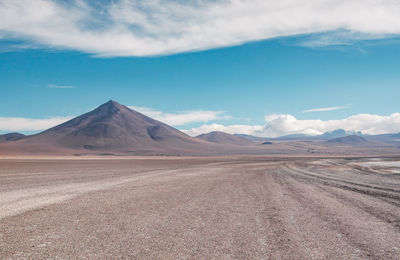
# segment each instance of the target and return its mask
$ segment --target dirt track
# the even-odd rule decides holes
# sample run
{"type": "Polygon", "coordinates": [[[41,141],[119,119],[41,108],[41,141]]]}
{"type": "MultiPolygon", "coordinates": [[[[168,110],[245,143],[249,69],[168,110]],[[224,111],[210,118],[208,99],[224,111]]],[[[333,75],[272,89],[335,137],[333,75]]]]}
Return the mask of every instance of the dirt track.
{"type": "Polygon", "coordinates": [[[214,159],[88,160],[0,160],[0,258],[80,258],[99,259],[108,256],[122,256],[126,258],[171,259],[294,259],[367,259],[400,259],[400,175],[397,168],[372,167],[357,160],[333,159],[294,159],[284,160],[262,159],[214,159]]]}

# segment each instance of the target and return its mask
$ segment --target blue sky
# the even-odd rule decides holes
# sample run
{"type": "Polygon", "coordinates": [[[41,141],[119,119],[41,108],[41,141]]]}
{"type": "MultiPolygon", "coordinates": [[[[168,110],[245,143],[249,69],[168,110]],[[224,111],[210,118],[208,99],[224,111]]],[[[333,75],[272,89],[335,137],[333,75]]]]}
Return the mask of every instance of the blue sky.
{"type": "MultiPolygon", "coordinates": [[[[188,47],[195,39],[184,46],[172,43],[169,49],[160,48],[152,54],[144,47],[127,49],[94,47],[89,44],[63,46],[46,38],[43,34],[31,35],[19,31],[10,25],[8,29],[0,27],[0,119],[0,132],[18,131],[28,133],[38,132],[47,126],[86,112],[111,99],[132,107],[184,130],[193,135],[210,130],[221,130],[234,133],[245,133],[268,136],[275,136],[294,133],[318,134],[338,127],[351,131],[359,130],[372,134],[388,132],[400,132],[399,106],[400,94],[400,41],[395,34],[366,37],[347,30],[326,32],[316,31],[308,34],[294,35],[284,35],[277,37],[248,37],[238,43],[234,38],[227,44],[206,43],[193,51],[188,47]],[[21,123],[17,120],[34,120],[21,123]],[[45,120],[39,123],[36,119],[45,120]],[[386,125],[380,128],[376,125],[386,125]]],[[[56,34],[39,23],[38,27],[50,35],[56,34]]],[[[12,12],[12,9],[0,8],[0,13],[12,12]]],[[[139,32],[130,32],[137,37],[139,32]]],[[[153,46],[161,46],[158,41],[153,46]]]]}

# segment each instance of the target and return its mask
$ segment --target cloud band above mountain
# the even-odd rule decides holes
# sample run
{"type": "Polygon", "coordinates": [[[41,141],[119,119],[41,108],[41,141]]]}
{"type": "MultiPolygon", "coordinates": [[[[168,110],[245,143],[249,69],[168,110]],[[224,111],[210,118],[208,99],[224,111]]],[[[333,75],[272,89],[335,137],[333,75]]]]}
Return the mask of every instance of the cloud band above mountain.
{"type": "Polygon", "coordinates": [[[210,124],[186,130],[182,130],[190,135],[195,136],[203,133],[207,133],[213,131],[221,131],[234,134],[246,134],[265,137],[275,137],[293,134],[300,134],[317,135],[338,129],[343,129],[347,131],[357,132],[360,131],[365,134],[374,134],[395,133],[400,132],[400,113],[393,113],[392,115],[384,116],[369,114],[362,114],[351,116],[347,118],[339,120],[300,120],[291,115],[283,114],[270,115],[265,117],[266,125],[229,125],[225,126],[220,124],[210,124]]]}
{"type": "Polygon", "coordinates": [[[225,113],[222,111],[198,110],[194,111],[187,111],[176,113],[164,113],[164,112],[145,107],[130,106],[130,108],[152,118],[167,124],[174,126],[180,126],[192,123],[202,123],[211,121],[219,119],[227,119],[230,117],[227,115],[222,115],[225,113]]]}
{"type": "Polygon", "coordinates": [[[391,0],[258,0],[180,1],[172,0],[168,1],[154,0],[147,1],[131,0],[100,1],[76,0],[63,1],[51,0],[0,0],[0,39],[24,41],[22,48],[41,47],[77,50],[102,56],[138,56],[159,55],[236,45],[251,41],[287,36],[315,34],[310,41],[302,44],[306,46],[316,46],[345,43],[351,40],[376,39],[400,35],[400,2],[391,0]]]}
{"type": "Polygon", "coordinates": [[[65,122],[73,118],[71,117],[56,117],[41,119],[37,119],[17,117],[0,117],[0,131],[36,131],[45,130],[52,127],[65,122]]]}

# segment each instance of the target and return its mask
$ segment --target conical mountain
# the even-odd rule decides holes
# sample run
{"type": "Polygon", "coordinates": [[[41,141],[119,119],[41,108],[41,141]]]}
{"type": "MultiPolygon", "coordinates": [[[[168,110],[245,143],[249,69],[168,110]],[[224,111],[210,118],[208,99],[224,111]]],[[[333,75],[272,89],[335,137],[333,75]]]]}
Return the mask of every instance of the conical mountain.
{"type": "Polygon", "coordinates": [[[193,138],[174,128],[144,115],[112,100],[91,111],[45,131],[41,133],[27,137],[15,143],[19,146],[34,147],[40,151],[45,150],[51,151],[63,149],[85,151],[90,153],[91,151],[100,152],[116,152],[138,154],[178,154],[181,152],[189,153],[192,151],[207,149],[207,143],[193,138]]]}

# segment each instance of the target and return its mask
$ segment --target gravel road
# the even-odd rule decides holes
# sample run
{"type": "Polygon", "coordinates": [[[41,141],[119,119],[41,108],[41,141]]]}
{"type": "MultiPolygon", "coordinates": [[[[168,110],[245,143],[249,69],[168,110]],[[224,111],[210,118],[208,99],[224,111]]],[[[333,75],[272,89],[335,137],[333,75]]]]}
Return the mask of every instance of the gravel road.
{"type": "Polygon", "coordinates": [[[381,164],[370,164],[368,159],[331,159],[295,158],[289,159],[255,158],[170,158],[166,159],[81,159],[77,160],[45,159],[0,159],[0,259],[38,258],[65,259],[103,259],[107,257],[119,257],[123,259],[323,259],[400,259],[400,173],[396,169],[396,163],[381,164]]]}

